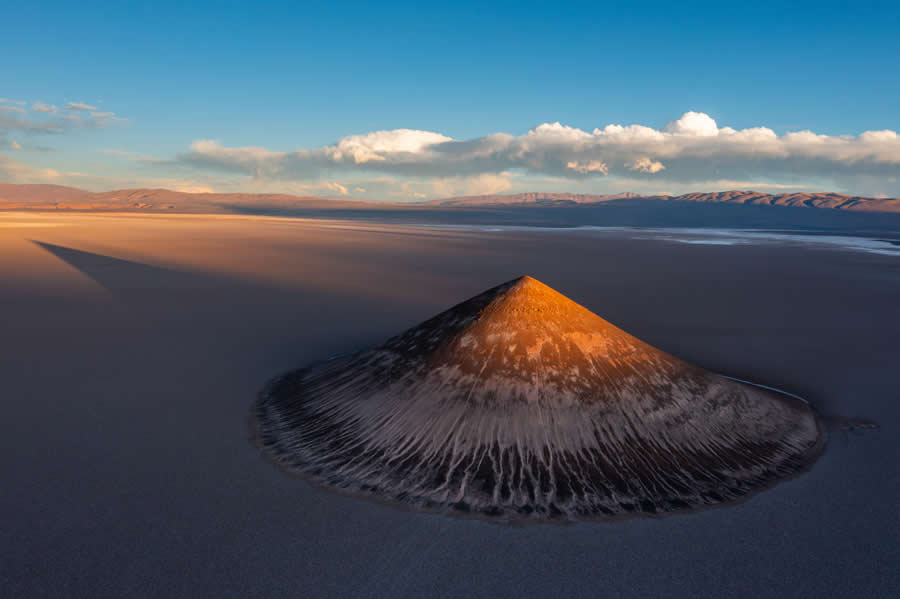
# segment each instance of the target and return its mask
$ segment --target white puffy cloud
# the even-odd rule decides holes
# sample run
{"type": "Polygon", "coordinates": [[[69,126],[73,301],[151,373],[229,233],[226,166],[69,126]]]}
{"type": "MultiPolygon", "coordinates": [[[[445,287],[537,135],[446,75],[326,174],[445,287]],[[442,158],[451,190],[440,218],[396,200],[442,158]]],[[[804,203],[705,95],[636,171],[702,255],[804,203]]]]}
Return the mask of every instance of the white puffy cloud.
{"type": "Polygon", "coordinates": [[[663,142],[667,137],[663,132],[641,125],[630,125],[626,126],[611,124],[601,129],[595,129],[593,133],[593,137],[599,140],[603,140],[611,144],[639,144],[643,143],[647,144],[663,142]]]}
{"type": "Polygon", "coordinates": [[[8,99],[9,98],[0,98],[0,104],[5,104],[24,105],[27,103],[24,101],[8,99]]]}
{"type": "Polygon", "coordinates": [[[872,143],[895,143],[898,139],[898,133],[890,130],[882,130],[878,131],[866,131],[860,135],[860,139],[865,142],[872,143]]]}
{"type": "Polygon", "coordinates": [[[6,106],[0,105],[0,112],[5,112],[23,114],[26,112],[23,108],[16,106],[6,106]]]}
{"type": "Polygon", "coordinates": [[[572,144],[585,143],[591,141],[591,134],[576,128],[562,125],[558,122],[550,124],[546,123],[538,126],[527,133],[525,137],[527,141],[534,143],[557,143],[572,144]]]}
{"type": "Polygon", "coordinates": [[[566,164],[566,168],[572,171],[583,174],[598,173],[605,175],[609,174],[609,167],[605,162],[598,160],[590,160],[586,161],[568,161],[566,164]]]}
{"type": "Polygon", "coordinates": [[[641,157],[625,164],[626,168],[632,171],[651,174],[657,173],[665,169],[665,167],[661,162],[653,160],[647,157],[641,157]]]}
{"type": "Polygon", "coordinates": [[[716,121],[704,113],[689,111],[676,120],[669,122],[665,127],[665,131],[674,135],[679,135],[697,137],[709,137],[718,135],[719,131],[716,121]]]}
{"type": "Polygon", "coordinates": [[[342,139],[334,146],[326,148],[326,153],[330,159],[336,162],[352,162],[356,164],[363,164],[370,162],[388,161],[390,157],[398,158],[407,155],[415,155],[421,153],[429,146],[452,140],[441,134],[427,131],[404,129],[379,131],[361,135],[354,135],[342,139]]]}
{"type": "Polygon", "coordinates": [[[347,187],[339,183],[335,182],[327,182],[325,185],[327,189],[331,190],[340,194],[341,195],[348,195],[349,191],[347,187]]]}

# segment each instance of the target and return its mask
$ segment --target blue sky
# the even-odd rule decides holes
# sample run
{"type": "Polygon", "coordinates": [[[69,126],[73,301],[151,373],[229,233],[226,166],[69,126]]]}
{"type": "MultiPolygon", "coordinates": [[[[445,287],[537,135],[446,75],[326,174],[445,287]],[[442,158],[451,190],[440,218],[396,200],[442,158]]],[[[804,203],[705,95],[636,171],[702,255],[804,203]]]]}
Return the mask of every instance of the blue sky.
{"type": "Polygon", "coordinates": [[[861,138],[865,131],[900,131],[900,10],[896,3],[632,3],[398,3],[21,3],[4,9],[0,63],[0,114],[0,180],[41,181],[98,189],[140,186],[349,195],[382,199],[410,199],[475,192],[542,190],[679,192],[742,183],[764,190],[824,189],[876,195],[900,195],[900,142],[886,134],[861,138]],[[720,129],[766,128],[777,137],[704,135],[705,141],[686,137],[700,131],[671,125],[690,112],[706,115],[720,129]],[[638,125],[676,137],[636,140],[610,134],[584,138],[611,125],[638,125]],[[57,120],[78,115],[50,132],[36,132],[34,124],[57,120]],[[569,129],[526,136],[541,125],[556,123],[569,129]],[[353,153],[327,150],[356,135],[353,153]],[[95,110],[65,110],[69,102],[84,103],[95,110]],[[55,113],[34,111],[37,102],[56,107],[55,113]],[[808,131],[828,139],[783,136],[808,131]],[[407,129],[408,134],[365,135],[407,129]]]}

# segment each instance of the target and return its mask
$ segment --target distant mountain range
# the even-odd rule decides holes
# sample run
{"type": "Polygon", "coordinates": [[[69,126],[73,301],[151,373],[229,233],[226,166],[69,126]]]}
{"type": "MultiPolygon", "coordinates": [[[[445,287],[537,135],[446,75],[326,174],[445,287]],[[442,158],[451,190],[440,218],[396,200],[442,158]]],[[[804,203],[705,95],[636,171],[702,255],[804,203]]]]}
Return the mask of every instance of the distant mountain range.
{"type": "Polygon", "coordinates": [[[729,191],[702,193],[691,193],[677,196],[663,195],[653,195],[643,196],[629,192],[610,195],[602,195],[559,193],[529,193],[456,197],[431,201],[425,204],[446,207],[464,207],[501,205],[505,206],[522,205],[539,206],[590,204],[625,199],[639,199],[730,204],[741,204],[765,206],[804,207],[875,212],[900,212],[900,198],[872,198],[846,195],[834,193],[794,193],[773,195],[752,191],[733,190],[729,191]]]}
{"type": "Polygon", "coordinates": [[[315,210],[418,211],[475,208],[479,209],[529,207],[572,207],[584,205],[632,203],[650,199],[648,203],[669,202],[807,208],[876,213],[900,213],[900,199],[859,197],[833,193],[793,193],[772,195],[753,191],[727,191],[707,193],[691,193],[677,196],[663,195],[643,196],[629,192],[604,195],[561,193],[537,193],[503,194],[455,197],[415,203],[395,203],[294,196],[285,194],[209,193],[190,193],[161,189],[130,189],[105,192],[92,192],[58,185],[0,183],[0,210],[51,210],[192,213],[233,213],[301,211],[315,210]]]}

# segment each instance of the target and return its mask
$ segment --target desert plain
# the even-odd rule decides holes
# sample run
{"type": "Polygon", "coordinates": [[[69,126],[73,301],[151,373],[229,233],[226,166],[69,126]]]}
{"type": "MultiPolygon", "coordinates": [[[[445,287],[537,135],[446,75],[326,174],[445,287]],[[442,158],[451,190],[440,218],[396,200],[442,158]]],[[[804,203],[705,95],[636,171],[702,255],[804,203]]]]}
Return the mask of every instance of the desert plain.
{"type": "Polygon", "coordinates": [[[14,597],[216,596],[221,597],[379,597],[670,596],[888,597],[900,595],[900,436],[900,250],[893,239],[624,228],[549,229],[493,226],[420,226],[414,224],[238,215],[60,214],[0,213],[0,376],[5,425],[0,456],[0,595],[14,597]],[[380,342],[489,287],[527,273],[644,341],[714,372],[766,384],[806,398],[828,423],[826,451],[808,472],[733,506],[665,517],[557,525],[514,526],[408,511],[319,488],[266,462],[250,438],[248,411],[266,379],[293,368],[380,342]]]}

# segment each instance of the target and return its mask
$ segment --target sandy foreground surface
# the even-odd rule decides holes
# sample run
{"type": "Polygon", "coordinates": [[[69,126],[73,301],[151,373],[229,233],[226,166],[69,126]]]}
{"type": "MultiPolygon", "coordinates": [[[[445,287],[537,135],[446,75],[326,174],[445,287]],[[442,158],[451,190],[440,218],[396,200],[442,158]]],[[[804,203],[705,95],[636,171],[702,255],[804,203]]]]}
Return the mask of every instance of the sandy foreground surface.
{"type": "Polygon", "coordinates": [[[793,597],[887,597],[900,595],[900,435],[900,257],[888,247],[759,239],[731,244],[673,231],[583,230],[555,231],[443,228],[242,216],[55,215],[0,214],[0,398],[5,426],[0,454],[0,596],[19,597],[282,597],[768,596],[793,597]],[[405,511],[319,489],[274,468],[248,440],[248,413],[256,393],[269,377],[312,361],[378,343],[463,299],[522,274],[532,275],[642,340],[713,371],[774,386],[804,396],[827,418],[861,418],[881,427],[846,433],[831,429],[825,454],[809,472],[733,507],[656,519],[514,527],[405,511]]]}

